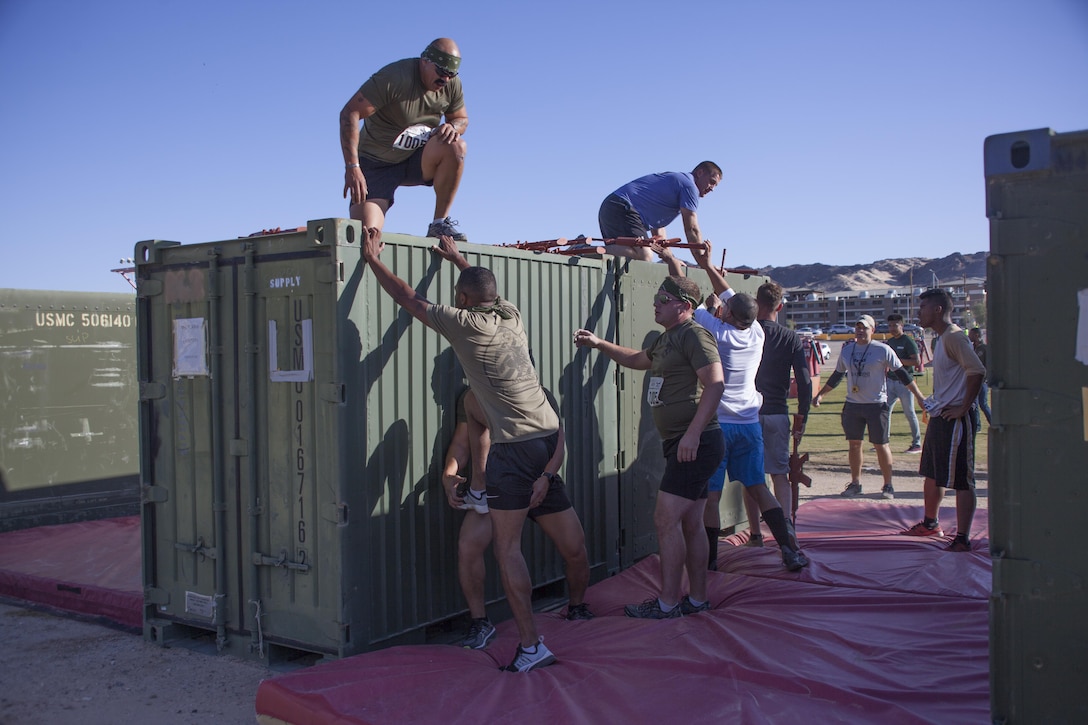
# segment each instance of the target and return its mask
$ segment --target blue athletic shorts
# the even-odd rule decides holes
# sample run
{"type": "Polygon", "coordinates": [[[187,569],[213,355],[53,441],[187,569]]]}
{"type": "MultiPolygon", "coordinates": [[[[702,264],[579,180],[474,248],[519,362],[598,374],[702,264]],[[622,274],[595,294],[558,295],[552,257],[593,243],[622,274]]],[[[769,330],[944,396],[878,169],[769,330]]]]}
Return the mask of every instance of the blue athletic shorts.
{"type": "Polygon", "coordinates": [[[764,455],[762,429],[759,423],[750,424],[720,424],[725,450],[725,455],[717,470],[712,475],[709,482],[709,491],[723,491],[728,472],[728,480],[740,481],[747,488],[765,483],[763,459],[764,455]]]}

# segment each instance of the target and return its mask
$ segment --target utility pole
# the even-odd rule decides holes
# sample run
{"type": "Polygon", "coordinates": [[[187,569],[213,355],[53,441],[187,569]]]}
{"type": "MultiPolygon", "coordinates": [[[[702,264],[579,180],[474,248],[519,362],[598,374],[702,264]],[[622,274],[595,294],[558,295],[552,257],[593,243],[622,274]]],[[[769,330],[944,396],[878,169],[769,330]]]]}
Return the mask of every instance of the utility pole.
{"type": "Polygon", "coordinates": [[[913,261],[910,268],[908,298],[908,321],[912,323],[914,322],[913,313],[913,298],[914,294],[913,275],[914,265],[913,261]]]}

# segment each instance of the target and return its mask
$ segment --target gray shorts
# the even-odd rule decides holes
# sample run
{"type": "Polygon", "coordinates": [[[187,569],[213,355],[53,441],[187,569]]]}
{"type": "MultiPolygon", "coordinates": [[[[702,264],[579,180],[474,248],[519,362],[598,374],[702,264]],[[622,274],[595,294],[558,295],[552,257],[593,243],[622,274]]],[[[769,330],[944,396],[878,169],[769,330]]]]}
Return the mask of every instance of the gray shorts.
{"type": "Polygon", "coordinates": [[[865,430],[868,426],[870,442],[875,445],[888,443],[890,426],[890,404],[886,402],[867,404],[845,402],[841,416],[841,423],[847,441],[859,441],[863,440],[865,430]]]}
{"type": "Polygon", "coordinates": [[[648,228],[639,215],[628,202],[614,194],[610,194],[601,205],[599,212],[599,224],[603,238],[630,237],[646,237],[648,228]]]}
{"type": "Polygon", "coordinates": [[[791,422],[788,414],[777,414],[765,415],[761,414],[760,418],[763,434],[764,458],[764,470],[768,475],[789,474],[789,460],[791,439],[791,422]]]}

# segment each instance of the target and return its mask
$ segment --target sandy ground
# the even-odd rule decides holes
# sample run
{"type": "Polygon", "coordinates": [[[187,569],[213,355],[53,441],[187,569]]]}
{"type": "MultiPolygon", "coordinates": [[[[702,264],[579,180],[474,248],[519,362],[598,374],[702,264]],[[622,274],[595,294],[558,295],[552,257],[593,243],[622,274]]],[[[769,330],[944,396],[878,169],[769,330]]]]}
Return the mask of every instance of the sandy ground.
{"type": "MultiPolygon", "coordinates": [[[[252,661],[177,647],[164,648],[144,641],[140,635],[92,623],[26,609],[9,602],[0,604],[0,639],[3,643],[3,655],[0,659],[0,724],[90,725],[122,723],[228,725],[255,724],[254,700],[259,681],[276,673],[252,661]]],[[[887,504],[922,506],[922,480],[910,470],[917,467],[917,456],[896,455],[894,484],[898,496],[887,504]]],[[[812,489],[801,488],[801,504],[816,498],[837,498],[849,476],[843,467],[805,467],[814,480],[812,489]]],[[[865,499],[879,500],[882,481],[874,469],[865,469],[862,479],[865,499]]],[[[982,471],[978,482],[979,516],[985,516],[988,505],[986,474],[982,471]]],[[[866,452],[866,464],[874,466],[873,454],[866,452]]]]}
{"type": "Polygon", "coordinates": [[[11,725],[38,723],[45,725],[183,724],[248,725],[255,723],[254,702],[258,683],[271,674],[263,665],[227,656],[214,656],[181,648],[164,648],[144,641],[140,635],[85,621],[54,615],[0,603],[0,639],[3,643],[3,655],[0,659],[0,723],[11,725]]]}

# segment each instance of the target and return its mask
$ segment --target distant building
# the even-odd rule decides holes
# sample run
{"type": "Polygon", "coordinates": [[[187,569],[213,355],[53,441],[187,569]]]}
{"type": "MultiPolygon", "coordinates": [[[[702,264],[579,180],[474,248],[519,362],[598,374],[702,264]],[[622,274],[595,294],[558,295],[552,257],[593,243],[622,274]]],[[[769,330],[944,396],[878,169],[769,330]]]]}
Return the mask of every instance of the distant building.
{"type": "MultiPolygon", "coordinates": [[[[807,289],[787,289],[787,300],[780,321],[795,328],[808,327],[819,327],[826,330],[832,324],[853,325],[862,314],[871,315],[878,324],[894,313],[902,314],[906,322],[917,324],[917,296],[930,287],[917,286],[912,290],[908,288],[829,292],[807,289]]],[[[953,321],[967,328],[976,324],[971,308],[986,299],[985,278],[964,278],[939,284],[952,295],[954,306],[953,321]]]]}

